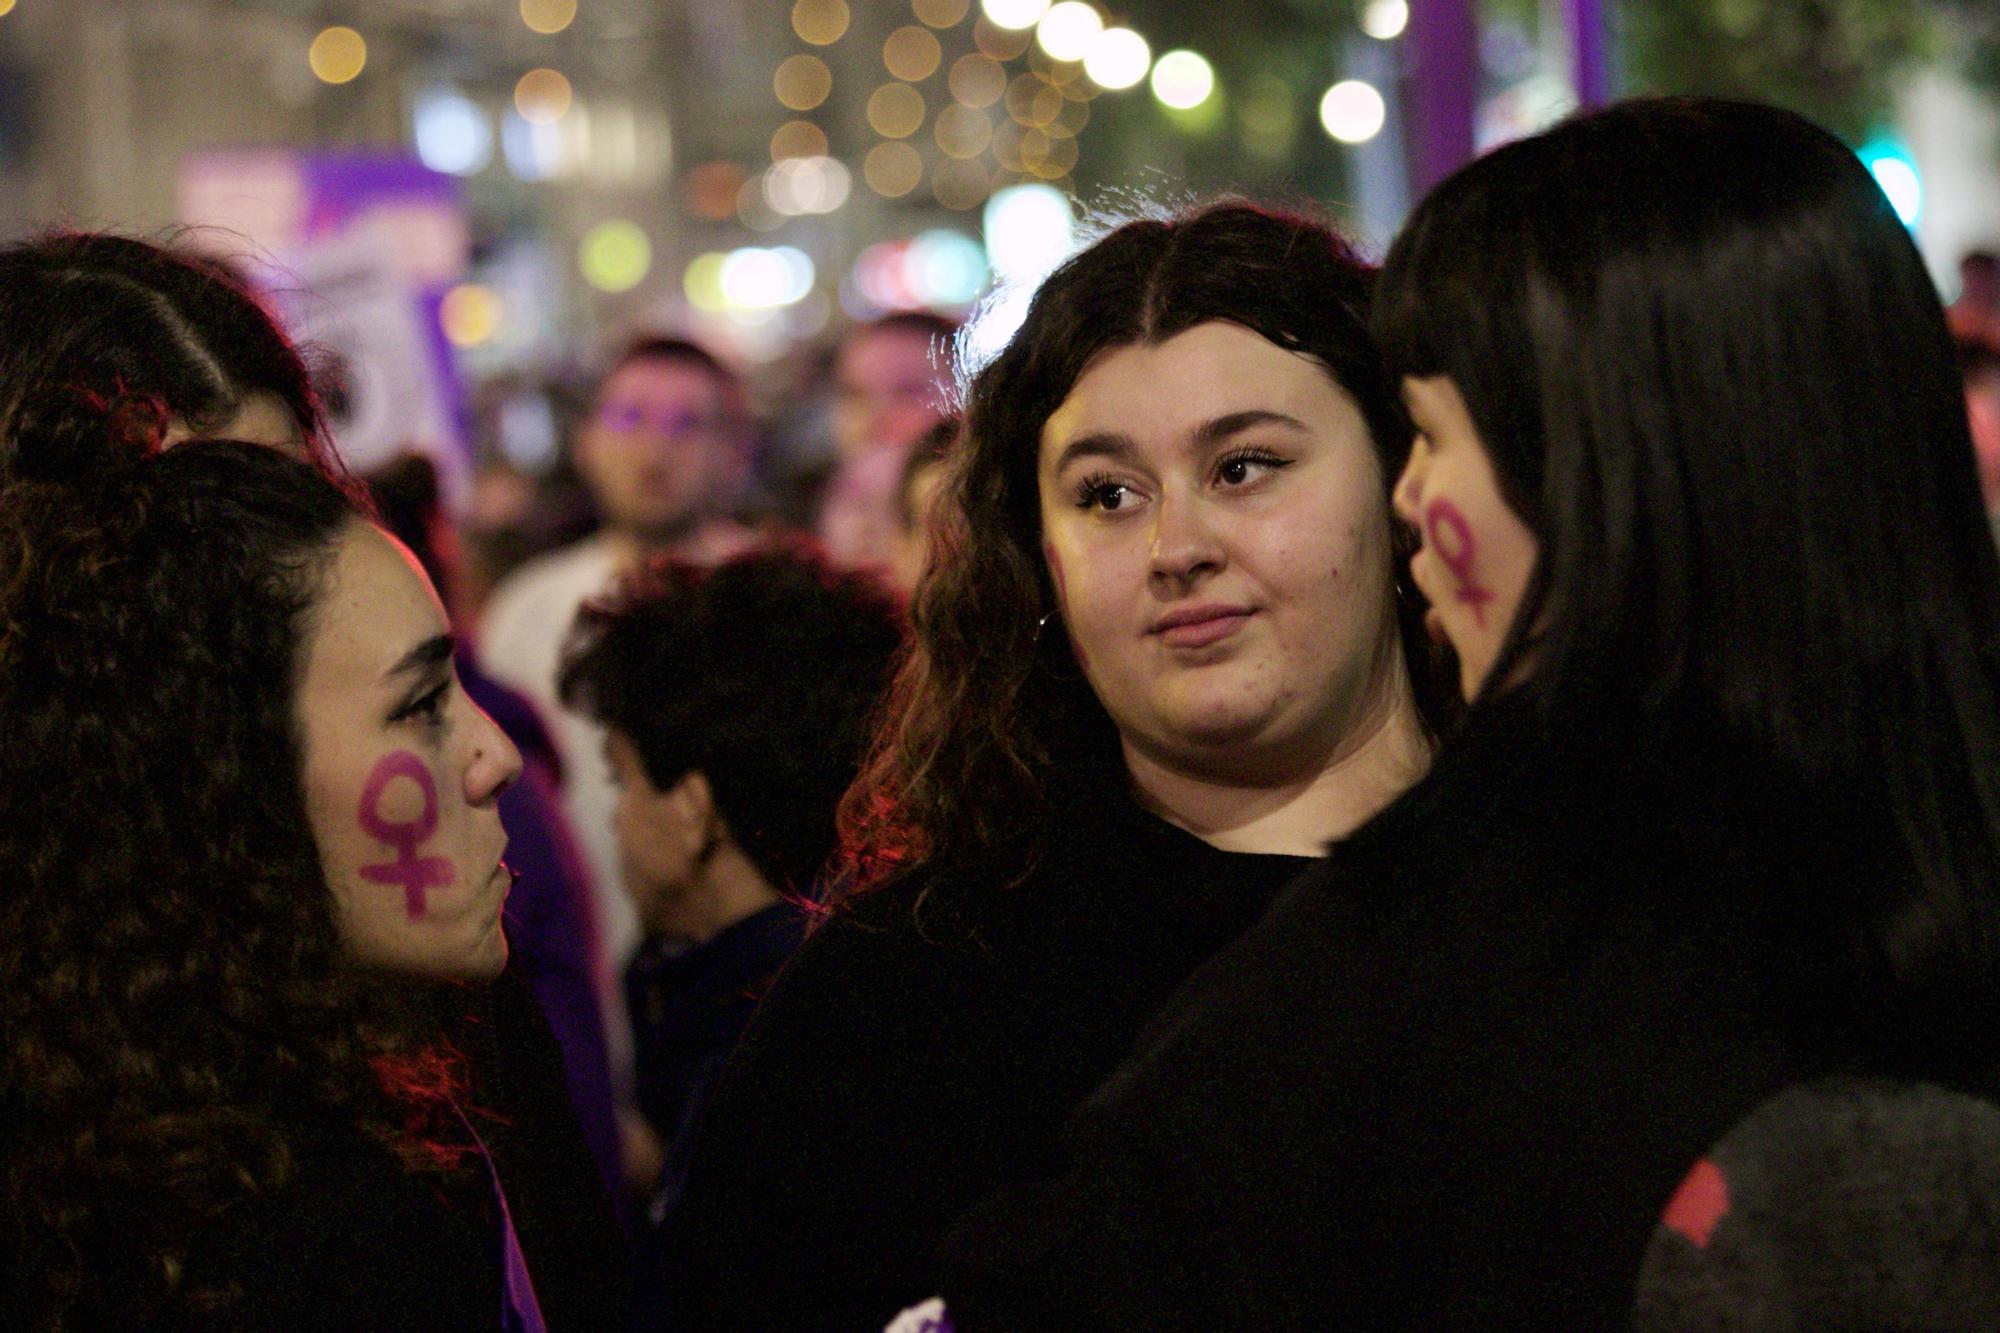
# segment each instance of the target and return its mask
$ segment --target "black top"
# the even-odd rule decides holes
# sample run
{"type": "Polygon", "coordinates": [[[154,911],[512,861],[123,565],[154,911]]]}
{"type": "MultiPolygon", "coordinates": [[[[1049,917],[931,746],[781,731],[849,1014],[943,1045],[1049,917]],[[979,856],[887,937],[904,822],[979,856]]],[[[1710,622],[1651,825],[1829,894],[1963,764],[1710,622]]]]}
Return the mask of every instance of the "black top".
{"type": "Polygon", "coordinates": [[[1649,755],[1608,753],[1582,764],[1511,746],[1504,733],[1452,758],[1281,898],[1263,921],[1193,978],[1065,1130],[1066,1167],[973,1209],[947,1242],[942,1291],[960,1333],[1033,1328],[1612,1328],[1628,1322],[1640,1262],[1664,1206],[1693,1163],[1736,1121],[1777,1090],[1827,1067],[1833,1049],[1795,1039],[1792,954],[1761,910],[1800,883],[1837,902],[1844,872],[1818,848],[1743,823],[1737,794],[1649,755]]]}
{"type": "MultiPolygon", "coordinates": [[[[330,1120],[304,1132],[287,1186],[271,1197],[229,1210],[207,1234],[189,1262],[204,1279],[234,1279],[242,1302],[218,1320],[189,1318],[186,1327],[307,1330],[462,1330],[494,1333],[500,1327],[502,1287],[500,1216],[486,1165],[473,1156],[456,1175],[411,1174],[390,1152],[346,1124],[330,1120]]],[[[455,1037],[475,1071],[466,1114],[499,1170],[515,1226],[550,1332],[619,1328],[628,1310],[628,1261],[621,1236],[566,1097],[555,1043],[530,993],[509,972],[489,989],[464,993],[470,1012],[455,1037]]]]}
{"type": "Polygon", "coordinates": [[[695,1129],[727,1059],[776,974],[801,943],[807,922],[802,907],[781,901],[732,924],[706,942],[675,952],[667,940],[648,938],[625,973],[626,1000],[632,1027],[637,1098],[640,1110],[668,1148],[666,1165],[651,1202],[652,1221],[659,1224],[673,1209],[681,1193],[695,1129]]]}
{"type": "Polygon", "coordinates": [[[1069,815],[1035,873],[1011,889],[976,875],[909,878],[870,895],[811,934],[758,1012],[712,1098],[675,1224],[667,1277],[670,1327],[878,1330],[900,1309],[936,1289],[935,1245],[951,1219],[984,1194],[1041,1167],[1060,1121],[1125,1052],[1152,1011],[1196,965],[1255,921],[1278,888],[1312,863],[1306,858],[1224,853],[1120,800],[1069,815]]]}

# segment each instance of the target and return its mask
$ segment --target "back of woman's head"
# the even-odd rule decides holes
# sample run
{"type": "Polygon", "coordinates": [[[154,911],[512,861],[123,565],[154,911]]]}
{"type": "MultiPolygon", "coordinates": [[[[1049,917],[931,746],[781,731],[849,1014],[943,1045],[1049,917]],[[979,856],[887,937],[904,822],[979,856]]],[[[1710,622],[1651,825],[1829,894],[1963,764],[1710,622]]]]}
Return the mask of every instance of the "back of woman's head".
{"type": "Polygon", "coordinates": [[[1834,887],[1802,872],[1797,892],[1832,920],[1863,923],[1861,947],[1904,994],[1957,994],[1962,1020],[1994,1018],[1993,970],[2000,957],[1991,889],[2000,879],[2000,573],[1981,506],[1963,402],[1940,304],[1910,237],[1855,154],[1809,121],[1770,107],[1697,99],[1628,102],[1495,151],[1442,184],[1415,212],[1387,259],[1376,325],[1392,367],[1406,376],[1449,376],[1462,395],[1508,504],[1534,533],[1540,555],[1485,694],[1513,693],[1570,736],[1614,734],[1645,742],[1694,724],[1730,755],[1747,796],[1785,814],[1771,834],[1874,845],[1864,902],[1833,902],[1834,887]]]}
{"type": "Polygon", "coordinates": [[[870,574],[837,570],[812,548],[781,546],[749,552],[710,569],[662,557],[640,568],[580,612],[560,675],[562,694],[633,745],[654,788],[665,792],[694,770],[704,774],[730,835],[775,888],[803,895],[811,891],[835,844],[835,808],[858,768],[871,723],[902,641],[902,618],[893,595],[870,574]]]}
{"type": "MultiPolygon", "coordinates": [[[[844,807],[849,880],[865,886],[919,856],[954,860],[981,852],[1012,858],[1017,873],[1031,861],[1055,796],[1051,781],[1118,781],[1116,732],[1076,666],[1058,622],[1043,623],[1057,603],[1042,550],[1037,472],[1042,429],[1095,357],[1116,347],[1157,345],[1212,320],[1238,324],[1288,351],[1313,357],[1356,402],[1389,479],[1401,465],[1411,433],[1393,386],[1382,374],[1367,323],[1375,271],[1323,223],[1241,202],[1226,202],[1161,219],[1127,222],[1063,264],[1039,287],[1022,328],[970,384],[962,435],[934,510],[936,558],[918,588],[911,614],[917,644],[896,685],[891,727],[844,807]]],[[[1409,645],[1422,642],[1414,614],[1404,627],[1409,645]]]]}
{"type": "Polygon", "coordinates": [[[204,1221],[241,1196],[283,1179],[286,1137],[299,1105],[350,1106],[369,1097],[354,998],[338,981],[338,930],[303,801],[295,693],[306,636],[334,546],[354,512],[338,488],[308,465],[254,444],[196,443],[164,451],[71,439],[51,448],[28,442],[37,475],[0,486],[0,711],[8,736],[0,789],[0,1033],[5,1033],[0,1098],[5,1192],[0,1241],[10,1281],[43,1309],[147,1310],[166,1296],[178,1256],[204,1221]]]}
{"type": "Polygon", "coordinates": [[[0,477],[15,469],[14,441],[48,431],[48,418],[110,411],[125,403],[145,399],[189,434],[217,434],[264,395],[283,418],[272,425],[293,435],[300,452],[324,464],[330,459],[306,365],[268,313],[237,279],[218,264],[139,240],[107,234],[58,233],[0,249],[0,477]]]}

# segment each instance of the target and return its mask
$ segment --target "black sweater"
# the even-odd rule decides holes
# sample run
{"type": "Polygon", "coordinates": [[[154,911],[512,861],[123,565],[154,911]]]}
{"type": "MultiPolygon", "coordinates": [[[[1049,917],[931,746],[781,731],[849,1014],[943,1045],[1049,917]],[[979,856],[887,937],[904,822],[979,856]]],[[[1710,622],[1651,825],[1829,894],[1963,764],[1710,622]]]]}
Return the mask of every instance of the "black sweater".
{"type": "Polygon", "coordinates": [[[1750,1109],[1791,1082],[1837,1066],[1837,1042],[1799,1041],[1793,985],[1805,974],[1769,903],[1839,901],[1845,877],[1874,873],[1775,828],[1749,827],[1739,797],[1650,756],[1608,753],[1580,765],[1489,737],[1483,748],[1458,755],[1286,892],[1263,921],[1193,978],[1065,1131],[1066,1167],[972,1209],[947,1243],[942,1290],[960,1333],[1077,1328],[1608,1328],[1626,1325],[1642,1257],[1663,1207],[1693,1163],[1750,1109]]]}
{"type": "MultiPolygon", "coordinates": [[[[290,1185],[271,1197],[231,1210],[206,1237],[192,1261],[204,1280],[239,1282],[242,1302],[222,1318],[178,1320],[164,1326],[231,1329],[489,1331],[499,1329],[502,1294],[499,1215],[486,1165],[474,1159],[455,1177],[415,1175],[352,1126],[328,1121],[302,1136],[290,1185]]],[[[504,1183],[511,1213],[550,1332],[617,1329],[627,1319],[629,1266],[625,1245],[568,1101],[554,1039],[530,992],[508,971],[490,989],[466,992],[467,1017],[455,1036],[475,1072],[468,1112],[504,1183]]]]}
{"type": "Polygon", "coordinates": [[[1224,853],[1120,800],[1069,816],[1039,868],[1024,883],[1005,889],[978,876],[907,878],[864,899],[811,934],[757,1014],[712,1099],[675,1225],[667,1276],[670,1328],[877,1330],[901,1308],[936,1289],[935,1244],[951,1220],[983,1194],[1044,1167],[1057,1125],[1125,1052],[1153,1010],[1198,963],[1254,922],[1280,886],[1312,864],[1307,858],[1224,853]]]}

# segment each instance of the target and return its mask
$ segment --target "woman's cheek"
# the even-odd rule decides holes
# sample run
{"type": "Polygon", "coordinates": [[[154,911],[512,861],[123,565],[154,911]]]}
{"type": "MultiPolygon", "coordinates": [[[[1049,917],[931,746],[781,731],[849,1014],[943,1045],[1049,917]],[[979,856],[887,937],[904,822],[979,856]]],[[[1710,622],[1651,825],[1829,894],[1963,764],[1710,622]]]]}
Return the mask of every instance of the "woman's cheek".
{"type": "MultiPolygon", "coordinates": [[[[1067,625],[1073,625],[1074,621],[1069,612],[1068,584],[1061,556],[1053,543],[1045,540],[1043,546],[1045,558],[1057,596],[1058,610],[1057,619],[1067,625]]],[[[1080,669],[1088,674],[1090,668],[1086,651],[1078,634],[1070,631],[1069,638],[1074,656],[1080,669]]],[[[1045,623],[1042,630],[1048,631],[1045,623]]]]}
{"type": "Polygon", "coordinates": [[[384,851],[382,858],[359,866],[358,874],[365,882],[402,891],[404,912],[411,922],[422,920],[430,913],[429,894],[434,889],[449,888],[459,878],[452,859],[425,849],[437,832],[439,817],[438,787],[428,765],[414,752],[402,748],[380,757],[371,769],[359,799],[354,819],[361,833],[384,851]]]}

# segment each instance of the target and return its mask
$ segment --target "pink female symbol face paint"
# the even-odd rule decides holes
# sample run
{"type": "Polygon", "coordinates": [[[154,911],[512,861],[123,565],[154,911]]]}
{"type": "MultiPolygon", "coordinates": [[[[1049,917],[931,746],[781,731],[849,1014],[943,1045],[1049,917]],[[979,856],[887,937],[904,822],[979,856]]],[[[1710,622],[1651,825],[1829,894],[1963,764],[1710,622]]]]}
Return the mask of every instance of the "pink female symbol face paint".
{"type": "Polygon", "coordinates": [[[1485,628],[1485,606],[1493,600],[1494,593],[1479,583],[1475,567],[1476,545],[1471,528],[1464,516],[1450,501],[1440,499],[1428,505],[1425,512],[1426,541],[1438,559],[1453,576],[1456,584],[1455,596],[1458,601],[1468,606],[1478,627],[1485,628]]]}
{"type": "Polygon", "coordinates": [[[437,786],[428,767],[415,753],[400,749],[385,756],[374,765],[365,784],[357,817],[363,832],[394,850],[395,860],[360,866],[359,875],[370,882],[387,886],[399,885],[404,889],[406,914],[413,921],[425,916],[427,890],[451,886],[457,874],[448,857],[419,855],[419,847],[436,832],[439,815],[437,786]],[[391,800],[391,787],[400,778],[414,783],[422,804],[411,818],[394,818],[390,810],[405,803],[391,800]]]}

